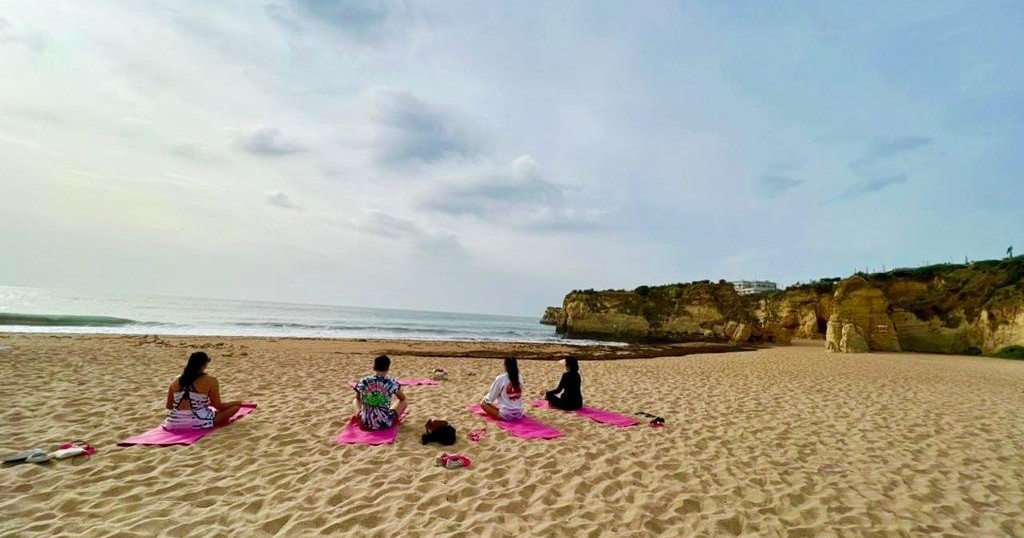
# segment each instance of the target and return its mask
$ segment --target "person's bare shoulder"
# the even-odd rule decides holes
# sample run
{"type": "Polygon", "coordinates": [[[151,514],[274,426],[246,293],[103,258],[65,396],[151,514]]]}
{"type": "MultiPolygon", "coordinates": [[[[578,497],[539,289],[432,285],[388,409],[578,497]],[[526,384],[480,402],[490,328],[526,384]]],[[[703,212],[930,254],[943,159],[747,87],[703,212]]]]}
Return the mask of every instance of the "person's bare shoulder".
{"type": "Polygon", "coordinates": [[[196,388],[202,392],[207,392],[218,385],[218,382],[216,378],[212,376],[207,374],[208,375],[203,375],[200,379],[196,381],[196,388]]]}

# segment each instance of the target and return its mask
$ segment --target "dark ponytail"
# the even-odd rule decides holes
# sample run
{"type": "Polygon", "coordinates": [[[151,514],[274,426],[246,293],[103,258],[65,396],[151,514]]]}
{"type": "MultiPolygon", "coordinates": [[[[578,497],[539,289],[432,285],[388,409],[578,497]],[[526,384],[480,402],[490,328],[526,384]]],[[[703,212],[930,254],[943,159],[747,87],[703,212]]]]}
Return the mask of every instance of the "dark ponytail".
{"type": "Polygon", "coordinates": [[[194,352],[190,355],[186,366],[182,374],[178,377],[180,390],[184,390],[192,387],[196,380],[203,375],[202,368],[211,360],[205,352],[199,351],[194,352]]]}
{"type": "Polygon", "coordinates": [[[516,358],[506,358],[504,361],[504,366],[510,382],[511,386],[518,391],[522,391],[521,387],[517,362],[516,358]]]}

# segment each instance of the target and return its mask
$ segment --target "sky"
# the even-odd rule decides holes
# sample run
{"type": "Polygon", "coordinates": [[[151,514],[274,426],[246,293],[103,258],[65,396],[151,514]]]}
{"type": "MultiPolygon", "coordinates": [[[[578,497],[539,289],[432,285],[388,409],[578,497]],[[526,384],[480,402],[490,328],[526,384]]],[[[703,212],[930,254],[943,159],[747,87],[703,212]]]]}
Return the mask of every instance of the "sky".
{"type": "Polygon", "coordinates": [[[1024,3],[1016,1],[827,2],[399,1],[0,1],[0,284],[60,288],[537,316],[573,289],[621,288],[707,279],[767,279],[786,284],[865,270],[1000,257],[1011,244],[1024,253],[1024,31],[1024,3]]]}

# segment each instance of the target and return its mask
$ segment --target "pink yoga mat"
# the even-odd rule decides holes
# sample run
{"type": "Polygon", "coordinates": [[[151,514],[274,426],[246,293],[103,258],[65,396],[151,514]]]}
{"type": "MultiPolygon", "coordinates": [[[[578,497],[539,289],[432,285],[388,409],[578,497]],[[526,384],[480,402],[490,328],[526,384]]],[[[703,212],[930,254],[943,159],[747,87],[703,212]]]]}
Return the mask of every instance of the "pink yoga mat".
{"type": "MultiPolygon", "coordinates": [[[[584,406],[583,408],[571,412],[591,419],[599,423],[613,425],[621,428],[633,426],[642,423],[639,419],[625,415],[584,406]]],[[[532,402],[532,406],[536,408],[550,408],[550,403],[543,399],[539,399],[532,402]]]]}
{"type": "Polygon", "coordinates": [[[496,424],[502,429],[517,437],[525,439],[553,439],[563,436],[562,432],[552,427],[526,416],[516,421],[511,421],[497,420],[491,417],[478,405],[469,406],[470,411],[496,424]]]}
{"type": "Polygon", "coordinates": [[[404,416],[397,423],[393,424],[391,428],[369,431],[362,428],[357,417],[353,416],[349,422],[339,434],[336,440],[337,444],[366,444],[371,445],[392,444],[396,439],[400,425],[405,418],[404,416]]]}
{"type": "MultiPolygon", "coordinates": [[[[189,430],[165,430],[161,425],[144,433],[117,443],[121,446],[144,445],[166,446],[173,445],[191,445],[203,437],[226,426],[209,429],[189,430]]],[[[244,404],[232,417],[228,425],[255,411],[257,404],[244,404]]]]}
{"type": "MultiPolygon", "coordinates": [[[[439,381],[431,379],[398,379],[397,381],[403,386],[429,386],[440,385],[439,381]]],[[[350,387],[355,387],[358,382],[353,380],[348,383],[350,387]]]]}

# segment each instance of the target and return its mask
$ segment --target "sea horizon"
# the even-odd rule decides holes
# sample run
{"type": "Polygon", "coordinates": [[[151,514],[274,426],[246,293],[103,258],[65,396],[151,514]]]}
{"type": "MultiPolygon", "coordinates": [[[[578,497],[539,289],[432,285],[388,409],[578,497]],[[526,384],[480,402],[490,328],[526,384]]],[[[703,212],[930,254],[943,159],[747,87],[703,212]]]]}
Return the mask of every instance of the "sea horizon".
{"type": "Polygon", "coordinates": [[[0,285],[0,333],[122,334],[127,335],[206,336],[403,340],[433,340],[542,343],[605,344],[610,342],[567,339],[556,334],[553,327],[540,324],[539,319],[522,316],[270,301],[264,301],[139,293],[107,292],[0,285]]]}

